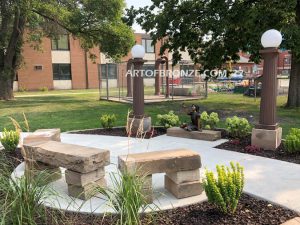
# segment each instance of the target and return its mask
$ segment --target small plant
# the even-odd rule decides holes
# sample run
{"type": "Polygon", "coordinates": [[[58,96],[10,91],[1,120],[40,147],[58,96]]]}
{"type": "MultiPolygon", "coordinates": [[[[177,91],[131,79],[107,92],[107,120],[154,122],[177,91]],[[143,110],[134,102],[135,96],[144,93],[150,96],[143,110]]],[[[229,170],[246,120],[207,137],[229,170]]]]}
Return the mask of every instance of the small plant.
{"type": "Polygon", "coordinates": [[[215,129],[216,126],[219,122],[220,121],[217,113],[213,112],[210,114],[208,114],[205,110],[200,116],[201,124],[201,128],[208,129],[215,129]]]}
{"type": "Polygon", "coordinates": [[[245,152],[250,153],[257,153],[261,152],[261,148],[258,147],[254,145],[249,145],[245,147],[245,152]]]}
{"type": "Polygon", "coordinates": [[[6,152],[11,152],[15,151],[19,143],[20,137],[20,133],[17,131],[11,130],[7,130],[5,128],[0,138],[0,141],[4,148],[6,152]]]}
{"type": "Polygon", "coordinates": [[[48,92],[48,87],[42,87],[38,89],[40,90],[38,91],[44,92],[48,92]]]}
{"type": "Polygon", "coordinates": [[[234,116],[234,117],[226,119],[226,128],[230,136],[230,137],[235,138],[241,139],[246,137],[250,131],[251,129],[251,127],[247,119],[245,118],[240,118],[236,116],[234,116]]]}
{"type": "Polygon", "coordinates": [[[179,125],[180,121],[179,122],[179,118],[175,113],[174,115],[174,111],[171,111],[167,114],[162,114],[164,115],[158,114],[157,117],[157,125],[164,126],[162,127],[168,128],[179,125]]]}
{"type": "Polygon", "coordinates": [[[239,163],[233,164],[235,163],[231,162],[229,167],[221,166],[217,165],[216,167],[218,176],[218,178],[215,178],[213,171],[205,171],[206,177],[203,182],[205,192],[208,198],[208,201],[216,205],[220,210],[222,212],[226,214],[233,214],[236,210],[238,203],[244,187],[244,171],[243,167],[241,167],[239,163]]]}
{"type": "Polygon", "coordinates": [[[284,143],[285,151],[288,151],[286,152],[291,153],[300,152],[300,129],[296,128],[292,128],[289,133],[286,137],[286,139],[284,143]]]}
{"type": "Polygon", "coordinates": [[[105,114],[101,116],[100,119],[101,124],[103,128],[112,129],[115,124],[116,120],[116,118],[115,114],[109,115],[110,114],[105,114]]]}
{"type": "Polygon", "coordinates": [[[139,213],[144,213],[146,209],[151,209],[147,202],[147,198],[142,194],[143,189],[144,177],[137,176],[136,172],[131,172],[123,171],[125,172],[112,173],[110,174],[113,186],[110,188],[106,188],[98,187],[97,191],[103,195],[108,199],[109,204],[113,209],[119,216],[117,222],[113,224],[122,225],[141,225],[140,217],[139,213]]]}

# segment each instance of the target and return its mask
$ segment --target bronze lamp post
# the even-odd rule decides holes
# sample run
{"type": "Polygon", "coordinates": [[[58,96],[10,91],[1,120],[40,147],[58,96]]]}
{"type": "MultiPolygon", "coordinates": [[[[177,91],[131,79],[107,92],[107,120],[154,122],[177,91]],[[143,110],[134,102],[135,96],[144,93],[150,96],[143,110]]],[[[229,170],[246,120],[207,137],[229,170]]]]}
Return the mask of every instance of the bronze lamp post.
{"type": "Polygon", "coordinates": [[[149,131],[151,128],[151,117],[148,117],[144,115],[144,91],[143,72],[142,70],[144,62],[146,62],[143,58],[145,55],[145,50],[143,46],[137,44],[132,48],[131,52],[133,59],[131,60],[133,67],[133,74],[132,72],[133,80],[133,113],[131,117],[128,122],[133,124],[132,125],[132,132],[142,132],[149,131]]]}
{"type": "Polygon", "coordinates": [[[264,149],[271,150],[275,150],[279,146],[281,142],[282,132],[282,128],[278,124],[276,112],[276,107],[278,87],[277,82],[277,65],[279,52],[278,48],[282,41],[282,37],[280,32],[276,30],[272,29],[267,31],[262,35],[261,42],[264,49],[260,51],[264,61],[263,69],[262,86],[260,109],[259,122],[252,131],[251,144],[264,149]]]}

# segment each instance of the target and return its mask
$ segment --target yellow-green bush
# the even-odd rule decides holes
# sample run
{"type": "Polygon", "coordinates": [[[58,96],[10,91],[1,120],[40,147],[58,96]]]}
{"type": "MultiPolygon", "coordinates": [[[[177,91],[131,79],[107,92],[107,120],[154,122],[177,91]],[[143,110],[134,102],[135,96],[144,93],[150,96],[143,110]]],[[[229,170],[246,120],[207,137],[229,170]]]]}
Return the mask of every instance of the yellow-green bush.
{"type": "Polygon", "coordinates": [[[11,130],[7,130],[5,128],[0,138],[0,141],[3,146],[5,150],[5,151],[10,152],[15,151],[19,143],[20,135],[18,131],[11,130]]]}
{"type": "Polygon", "coordinates": [[[251,129],[251,127],[247,119],[245,118],[240,118],[236,116],[234,116],[234,117],[226,119],[226,128],[230,136],[234,138],[239,138],[239,139],[243,138],[247,136],[251,129]]]}
{"type": "Polygon", "coordinates": [[[291,153],[300,152],[300,129],[296,128],[292,128],[289,133],[286,137],[286,139],[284,143],[285,149],[288,153],[291,153]]]}
{"type": "Polygon", "coordinates": [[[217,172],[218,176],[216,179],[212,171],[206,171],[206,177],[203,182],[205,192],[208,198],[208,201],[216,205],[222,212],[227,214],[231,214],[235,212],[241,195],[243,190],[244,184],[244,171],[242,166],[237,162],[235,166],[233,162],[231,162],[229,167],[222,166],[217,165],[217,172]]]}
{"type": "Polygon", "coordinates": [[[162,126],[166,128],[168,128],[179,125],[180,121],[179,122],[179,117],[173,112],[175,111],[171,111],[167,114],[162,114],[164,115],[158,114],[157,117],[157,125],[162,126]]]}
{"type": "Polygon", "coordinates": [[[100,119],[101,124],[103,128],[107,128],[109,129],[113,128],[113,125],[114,127],[116,121],[116,117],[115,114],[109,115],[110,114],[105,114],[101,116],[100,119]]]}
{"type": "Polygon", "coordinates": [[[216,125],[218,124],[220,120],[219,121],[219,117],[217,113],[213,112],[209,114],[205,111],[200,115],[201,124],[201,128],[204,129],[215,129],[216,125]]]}

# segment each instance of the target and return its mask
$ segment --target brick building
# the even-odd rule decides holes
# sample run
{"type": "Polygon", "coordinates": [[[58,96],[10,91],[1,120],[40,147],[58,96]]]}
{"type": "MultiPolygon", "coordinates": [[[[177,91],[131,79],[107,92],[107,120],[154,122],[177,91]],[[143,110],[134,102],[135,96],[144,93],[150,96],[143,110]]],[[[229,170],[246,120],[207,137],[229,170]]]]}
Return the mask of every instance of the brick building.
{"type": "Polygon", "coordinates": [[[30,44],[31,43],[25,43],[23,49],[23,54],[24,62],[18,72],[14,87],[15,90],[21,89],[28,90],[37,90],[42,88],[55,89],[75,89],[96,88],[99,86],[98,71],[98,65],[100,62],[100,51],[96,48],[89,50],[98,57],[94,62],[89,57],[89,53],[86,52],[81,48],[79,40],[67,35],[62,35],[56,40],[52,40],[44,37],[41,46],[41,51],[34,50],[30,44]]]}
{"type": "MultiPolygon", "coordinates": [[[[89,54],[81,48],[79,40],[67,35],[62,35],[56,40],[52,40],[44,37],[41,46],[42,51],[34,50],[29,43],[25,43],[23,50],[23,54],[24,62],[19,71],[14,86],[15,91],[22,89],[27,90],[38,90],[42,88],[55,89],[79,89],[98,88],[100,83],[105,87],[107,80],[109,87],[115,87],[126,86],[127,61],[132,57],[130,53],[122,59],[122,63],[116,64],[111,61],[105,55],[100,53],[98,48],[89,50],[98,57],[93,61],[89,58],[89,54]]],[[[143,45],[146,53],[144,59],[148,61],[144,65],[144,70],[154,70],[155,60],[159,58],[161,44],[160,40],[154,47],[151,43],[152,41],[148,34],[135,33],[135,37],[136,43],[143,45]]],[[[249,61],[249,55],[241,53],[241,58],[237,63],[232,65],[232,69],[242,70],[247,74],[262,74],[262,64],[257,65],[249,61]]],[[[182,56],[182,60],[172,69],[172,54],[169,52],[165,52],[169,59],[169,69],[180,70],[193,70],[195,67],[187,52],[181,52],[182,56]]],[[[287,50],[280,53],[278,61],[278,73],[288,75],[290,71],[291,59],[290,55],[287,50]]],[[[154,77],[147,77],[143,80],[146,86],[150,86],[154,85],[154,77]]]]}

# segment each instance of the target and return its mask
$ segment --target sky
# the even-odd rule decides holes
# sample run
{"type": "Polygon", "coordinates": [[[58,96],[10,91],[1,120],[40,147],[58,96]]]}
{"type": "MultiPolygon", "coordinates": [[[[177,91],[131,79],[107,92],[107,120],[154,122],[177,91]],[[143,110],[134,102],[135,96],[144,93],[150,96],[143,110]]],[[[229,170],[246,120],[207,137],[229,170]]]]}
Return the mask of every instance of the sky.
{"type": "MultiPolygon", "coordinates": [[[[134,6],[136,8],[143,7],[149,5],[151,5],[151,0],[126,0],[127,7],[130,8],[132,6],[134,6]]],[[[136,31],[134,32],[141,33],[145,33],[139,25],[135,24],[134,23],[133,28],[136,31]]]]}

